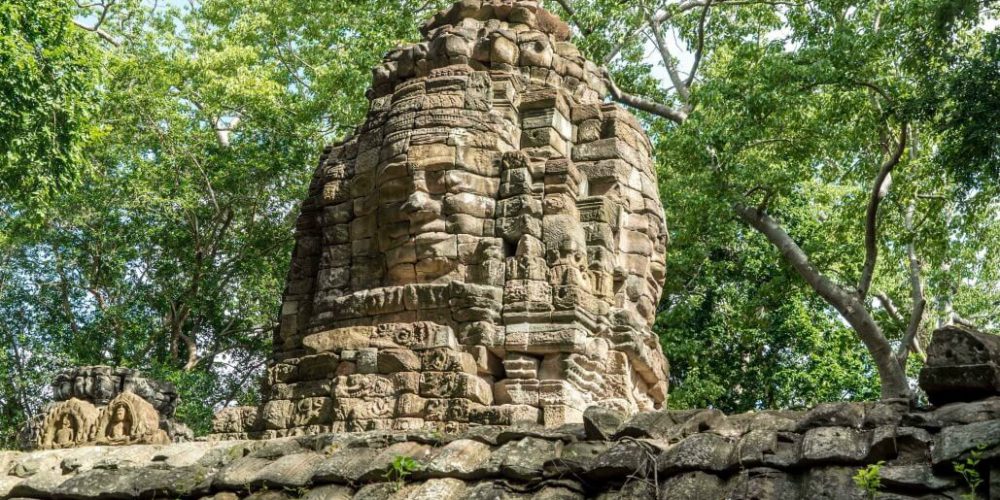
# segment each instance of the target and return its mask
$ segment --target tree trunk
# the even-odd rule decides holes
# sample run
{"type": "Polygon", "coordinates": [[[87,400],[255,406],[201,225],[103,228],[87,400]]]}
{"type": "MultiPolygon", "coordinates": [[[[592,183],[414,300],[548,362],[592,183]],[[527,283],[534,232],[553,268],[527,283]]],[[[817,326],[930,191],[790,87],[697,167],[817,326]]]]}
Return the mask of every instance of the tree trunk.
{"type": "Polygon", "coordinates": [[[905,372],[898,362],[891,346],[863,302],[819,272],[811,263],[805,253],[779,225],[767,214],[757,209],[735,204],[734,210],[741,219],[766,237],[780,252],[785,261],[829,304],[837,310],[856,332],[874,360],[881,382],[881,399],[911,399],[911,393],[905,372]]]}

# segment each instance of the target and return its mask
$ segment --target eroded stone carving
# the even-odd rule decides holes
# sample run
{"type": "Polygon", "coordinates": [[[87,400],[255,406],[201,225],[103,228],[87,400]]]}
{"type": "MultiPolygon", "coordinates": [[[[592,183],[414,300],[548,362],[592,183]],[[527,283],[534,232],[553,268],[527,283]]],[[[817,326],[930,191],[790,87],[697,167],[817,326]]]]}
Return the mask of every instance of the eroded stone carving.
{"type": "Polygon", "coordinates": [[[50,407],[44,418],[41,427],[42,431],[38,447],[44,449],[73,447],[81,445],[89,441],[91,430],[100,413],[91,403],[74,398],[57,403],[50,407]]]}
{"type": "Polygon", "coordinates": [[[651,144],[636,119],[617,105],[603,102],[606,90],[598,68],[569,43],[569,27],[532,1],[465,0],[440,13],[423,27],[424,42],[392,50],[374,70],[368,117],[352,136],[323,152],[297,223],[295,246],[264,394],[267,401],[257,418],[247,417],[249,410],[225,410],[217,419],[215,432],[235,438],[252,431],[266,437],[320,431],[426,427],[453,429],[473,423],[509,424],[524,420],[552,425],[581,421],[584,408],[596,403],[629,413],[660,408],[667,394],[667,364],[651,325],[663,283],[666,230],[651,158],[651,144]]]}
{"type": "Polygon", "coordinates": [[[44,449],[65,448],[88,445],[161,444],[193,438],[189,429],[173,420],[173,411],[178,401],[176,392],[171,384],[148,379],[135,370],[96,366],[78,368],[59,374],[52,384],[56,402],[50,403],[26,426],[22,439],[22,446],[29,449],[44,449]],[[152,402],[132,391],[139,390],[168,412],[163,415],[152,402]]]}
{"type": "Polygon", "coordinates": [[[108,403],[101,411],[94,427],[93,441],[99,444],[163,444],[171,441],[165,432],[159,428],[159,416],[156,410],[150,403],[130,392],[122,392],[108,403]]]}
{"type": "Polygon", "coordinates": [[[65,448],[88,445],[163,444],[171,442],[170,436],[159,427],[160,417],[155,408],[148,402],[131,392],[125,391],[120,393],[106,405],[98,407],[89,402],[74,398],[49,405],[45,410],[36,424],[34,443],[28,447],[42,449],[65,448]]]}

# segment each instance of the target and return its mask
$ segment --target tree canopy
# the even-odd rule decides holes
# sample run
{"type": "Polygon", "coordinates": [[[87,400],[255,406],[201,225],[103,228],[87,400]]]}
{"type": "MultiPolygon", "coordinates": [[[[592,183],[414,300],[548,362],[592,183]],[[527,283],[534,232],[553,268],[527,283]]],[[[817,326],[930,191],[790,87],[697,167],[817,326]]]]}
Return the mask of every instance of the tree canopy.
{"type": "MultiPolygon", "coordinates": [[[[880,381],[908,384],[933,327],[959,321],[995,330],[1000,313],[1000,126],[1000,42],[993,3],[973,0],[805,0],[801,1],[665,0],[646,2],[551,0],[544,5],[573,25],[575,44],[607,71],[613,98],[639,113],[652,139],[670,233],[667,282],[655,326],[671,364],[672,407],[713,406],[730,412],[767,407],[798,407],[833,399],[870,399],[890,395],[880,381]]],[[[291,249],[293,221],[320,149],[353,128],[364,114],[371,67],[395,45],[415,41],[422,20],[451,2],[445,0],[201,1],[157,3],[128,0],[11,0],[0,5],[0,306],[0,444],[10,444],[26,413],[37,410],[53,372],[77,364],[134,366],[178,385],[184,402],[178,416],[202,434],[218,406],[256,401],[291,249]]]]}

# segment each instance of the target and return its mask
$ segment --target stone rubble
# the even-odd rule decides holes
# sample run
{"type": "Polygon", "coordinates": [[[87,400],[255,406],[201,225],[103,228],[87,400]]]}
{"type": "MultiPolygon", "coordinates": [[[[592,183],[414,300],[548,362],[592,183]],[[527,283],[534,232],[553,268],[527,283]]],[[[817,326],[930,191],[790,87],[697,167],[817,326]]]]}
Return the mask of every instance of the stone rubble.
{"type": "MultiPolygon", "coordinates": [[[[975,498],[1000,499],[1000,390],[982,383],[981,377],[962,378],[949,371],[944,379],[953,393],[950,403],[913,410],[909,401],[822,403],[806,411],[768,410],[728,416],[715,409],[661,410],[630,415],[598,404],[583,411],[583,422],[549,426],[538,423],[511,425],[470,425],[458,433],[424,429],[329,433],[264,440],[202,441],[160,445],[92,446],[30,452],[0,452],[0,498],[51,499],[142,498],[185,498],[206,500],[375,499],[639,499],[873,499],[852,478],[867,466],[879,464],[877,499],[959,499],[971,493],[969,484],[954,469],[978,456],[976,470],[982,480],[975,498]]],[[[921,380],[934,382],[927,392],[932,396],[942,380],[925,374],[939,367],[996,365],[1000,353],[989,347],[998,338],[964,328],[947,327],[936,332],[928,348],[927,370],[921,380]]]]}
{"type": "Polygon", "coordinates": [[[950,325],[936,331],[932,342],[928,347],[928,360],[920,374],[920,384],[927,394],[929,400],[935,404],[942,404],[958,401],[965,401],[1000,393],[1000,336],[983,333],[961,325],[950,325]]]}

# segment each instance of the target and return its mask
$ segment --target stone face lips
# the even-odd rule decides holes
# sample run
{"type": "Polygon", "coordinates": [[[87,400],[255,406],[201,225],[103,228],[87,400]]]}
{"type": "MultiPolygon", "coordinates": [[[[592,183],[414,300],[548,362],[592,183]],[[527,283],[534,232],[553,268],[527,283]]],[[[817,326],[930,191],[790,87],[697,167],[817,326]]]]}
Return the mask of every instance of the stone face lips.
{"type": "Polygon", "coordinates": [[[344,430],[429,427],[460,428],[470,423],[532,421],[553,425],[581,421],[584,408],[596,402],[627,414],[660,407],[667,394],[667,363],[650,328],[663,283],[666,230],[650,154],[652,146],[635,118],[616,105],[602,102],[606,89],[597,67],[568,42],[569,27],[532,1],[465,0],[436,16],[423,27],[424,42],[392,50],[373,72],[369,114],[354,135],[324,151],[302,207],[265,394],[271,408],[256,419],[229,412],[215,431],[235,438],[269,429],[265,436],[344,430]],[[302,419],[296,408],[304,398],[330,398],[317,415],[302,419]],[[256,426],[235,431],[243,421],[257,421],[256,426]],[[322,366],[304,361],[323,354],[322,366]]]}
{"type": "Polygon", "coordinates": [[[926,392],[930,401],[935,404],[943,404],[960,401],[971,401],[994,395],[1000,395],[1000,337],[984,333],[958,325],[950,325],[934,332],[927,354],[927,361],[919,376],[920,385],[926,392]]]}

